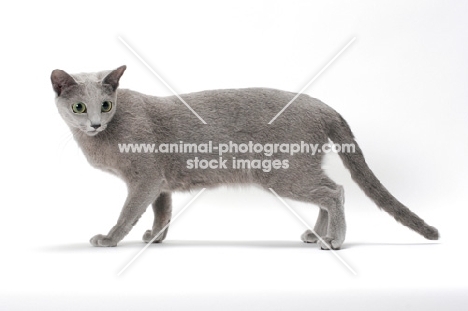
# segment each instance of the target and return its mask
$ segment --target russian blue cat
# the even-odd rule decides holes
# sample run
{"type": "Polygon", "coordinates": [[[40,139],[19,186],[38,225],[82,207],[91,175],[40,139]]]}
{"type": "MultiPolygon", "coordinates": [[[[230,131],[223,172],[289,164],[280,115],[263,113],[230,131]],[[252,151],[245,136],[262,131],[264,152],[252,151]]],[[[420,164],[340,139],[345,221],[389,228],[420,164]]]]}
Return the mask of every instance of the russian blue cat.
{"type": "Polygon", "coordinates": [[[346,229],[343,188],[331,180],[323,171],[321,165],[323,153],[313,155],[300,153],[292,155],[279,152],[269,156],[264,153],[246,153],[234,149],[223,159],[225,166],[212,169],[195,169],[186,164],[197,157],[210,161],[219,160],[219,153],[215,150],[201,154],[195,153],[120,152],[118,144],[131,143],[145,143],[166,144],[184,142],[199,144],[210,142],[214,146],[229,142],[265,144],[307,141],[323,145],[331,141],[337,144],[354,144],[355,152],[339,152],[340,157],[351,173],[352,178],[375,203],[399,222],[430,240],[439,239],[439,233],[401,203],[384,187],[369,168],[357,143],[346,121],[334,110],[315,98],[302,94],[271,124],[267,123],[297,94],[273,89],[259,88],[214,90],[180,95],[208,124],[203,124],[176,96],[158,97],[142,94],[131,90],[118,88],[120,79],[126,68],[122,66],[115,70],[71,75],[62,70],[53,70],[51,77],[58,111],[70,128],[75,139],[92,166],[117,175],[128,185],[128,196],[115,226],[105,235],[95,235],[90,241],[93,246],[116,246],[129,232],[150,204],[154,210],[154,223],[152,229],[145,232],[142,240],[149,242],[158,235],[154,242],[158,243],[165,239],[168,230],[160,232],[171,220],[171,192],[186,191],[225,184],[256,184],[266,189],[271,188],[280,196],[318,205],[320,209],[314,232],[307,230],[301,237],[304,242],[319,243],[322,249],[340,249],[345,239],[346,229]],[[235,163],[238,159],[256,161],[278,160],[282,164],[268,171],[251,167],[236,167],[235,163]]]}

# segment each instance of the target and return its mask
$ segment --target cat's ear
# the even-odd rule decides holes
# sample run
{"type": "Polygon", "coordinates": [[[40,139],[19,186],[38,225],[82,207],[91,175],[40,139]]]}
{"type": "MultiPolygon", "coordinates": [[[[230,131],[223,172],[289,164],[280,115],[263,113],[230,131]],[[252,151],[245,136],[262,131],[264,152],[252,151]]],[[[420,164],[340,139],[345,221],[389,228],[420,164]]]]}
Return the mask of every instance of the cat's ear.
{"type": "Polygon", "coordinates": [[[62,70],[57,69],[52,71],[51,78],[52,85],[54,90],[58,96],[60,96],[63,90],[68,87],[75,85],[77,85],[77,83],[69,74],[62,70]]]}
{"type": "Polygon", "coordinates": [[[121,77],[126,69],[126,66],[124,65],[122,66],[121,66],[111,72],[103,79],[102,83],[110,85],[113,88],[114,92],[117,88],[119,84],[119,81],[121,77]]]}

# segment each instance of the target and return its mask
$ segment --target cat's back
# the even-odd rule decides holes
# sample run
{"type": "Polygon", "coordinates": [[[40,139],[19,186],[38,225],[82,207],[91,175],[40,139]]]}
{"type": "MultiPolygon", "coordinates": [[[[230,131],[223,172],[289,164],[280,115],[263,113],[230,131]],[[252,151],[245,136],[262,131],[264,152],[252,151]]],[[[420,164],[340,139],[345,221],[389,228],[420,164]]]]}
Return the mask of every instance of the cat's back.
{"type": "Polygon", "coordinates": [[[334,113],[333,109],[328,106],[319,100],[305,94],[300,94],[298,97],[296,93],[270,88],[244,88],[240,89],[228,89],[210,90],[179,95],[208,123],[213,124],[244,124],[254,125],[255,123],[266,124],[273,118],[290,102],[295,99],[282,114],[287,118],[299,119],[303,117],[308,118],[316,117],[320,114],[327,113],[334,113]]]}
{"type": "Polygon", "coordinates": [[[220,136],[227,137],[233,133],[244,134],[246,139],[253,134],[262,132],[266,135],[272,131],[281,132],[300,133],[307,127],[309,132],[312,127],[319,126],[326,115],[336,115],[335,111],[319,100],[305,94],[301,94],[268,88],[244,88],[242,89],[225,89],[209,90],[178,95],[186,102],[184,103],[176,96],[157,97],[143,94],[129,90],[122,90],[118,97],[124,102],[121,106],[128,119],[140,119],[139,126],[156,128],[161,136],[167,137],[171,136],[175,139],[189,134],[193,136],[201,135],[220,136]],[[272,124],[268,124],[292,99],[293,101],[272,124]],[[193,111],[204,120],[206,125],[197,117],[193,111]]]}

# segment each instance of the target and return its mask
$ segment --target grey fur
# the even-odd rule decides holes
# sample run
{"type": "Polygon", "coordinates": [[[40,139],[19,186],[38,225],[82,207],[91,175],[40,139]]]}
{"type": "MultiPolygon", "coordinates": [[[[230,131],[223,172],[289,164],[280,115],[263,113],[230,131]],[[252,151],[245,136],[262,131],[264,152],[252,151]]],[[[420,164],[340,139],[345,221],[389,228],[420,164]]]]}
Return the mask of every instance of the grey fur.
{"type": "MultiPolygon", "coordinates": [[[[203,187],[213,187],[224,184],[257,184],[266,189],[272,188],[281,196],[318,205],[320,210],[315,230],[331,248],[339,249],[345,240],[346,229],[343,188],[335,183],[322,171],[321,164],[323,154],[298,154],[291,156],[280,153],[268,157],[261,153],[229,155],[226,169],[199,170],[186,168],[186,161],[200,155],[179,153],[119,153],[118,143],[176,143],[180,141],[199,144],[213,141],[213,145],[226,142],[289,143],[308,141],[322,145],[330,140],[336,143],[353,143],[356,147],[356,153],[340,153],[341,158],[356,182],[375,203],[398,221],[429,239],[439,239],[438,230],[428,225],[391,195],[381,184],[368,167],[348,125],[337,112],[320,101],[303,94],[272,124],[267,123],[297,94],[273,89],[259,88],[215,90],[180,95],[209,124],[205,125],[174,96],[156,97],[125,89],[117,89],[119,79],[127,67],[123,66],[113,71],[69,75],[62,70],[53,70],[51,77],[59,112],[72,131],[75,139],[92,166],[115,174],[126,182],[128,189],[128,196],[116,224],[107,235],[96,235],[90,241],[93,246],[114,246],[125,237],[149,205],[153,204],[155,217],[153,228],[144,233],[143,240],[149,242],[171,219],[171,193],[175,191],[187,191],[203,187]],[[259,169],[232,169],[231,156],[246,159],[290,159],[289,168],[273,170],[267,173],[259,169]],[[80,101],[87,105],[87,114],[72,113],[71,105],[80,101]],[[106,100],[113,102],[113,108],[109,113],[101,112],[101,103],[106,100]],[[101,124],[96,130],[92,124],[101,124]]],[[[326,248],[309,229],[302,236],[303,242],[319,242],[322,248],[326,248]]],[[[217,152],[201,155],[205,159],[218,159],[217,152]]],[[[154,241],[161,242],[166,236],[167,230],[154,241]]]]}

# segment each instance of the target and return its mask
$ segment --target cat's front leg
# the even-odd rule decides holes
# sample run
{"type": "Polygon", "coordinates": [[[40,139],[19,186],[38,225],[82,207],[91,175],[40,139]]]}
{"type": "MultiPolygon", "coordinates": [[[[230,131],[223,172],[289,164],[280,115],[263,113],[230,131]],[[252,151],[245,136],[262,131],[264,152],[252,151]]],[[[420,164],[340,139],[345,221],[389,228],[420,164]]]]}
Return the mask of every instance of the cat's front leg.
{"type": "Polygon", "coordinates": [[[151,242],[155,243],[159,243],[163,241],[166,237],[169,228],[168,226],[171,220],[172,210],[172,197],[170,192],[162,192],[156,200],[152,205],[154,214],[154,221],[153,225],[152,230],[147,230],[143,236],[143,241],[147,243],[151,242]]]}
{"type": "Polygon", "coordinates": [[[108,247],[116,246],[130,231],[150,204],[156,200],[160,192],[158,185],[144,183],[129,186],[128,195],[126,201],[119,217],[116,225],[111,229],[107,235],[98,234],[91,238],[90,242],[93,246],[108,247]]]}

